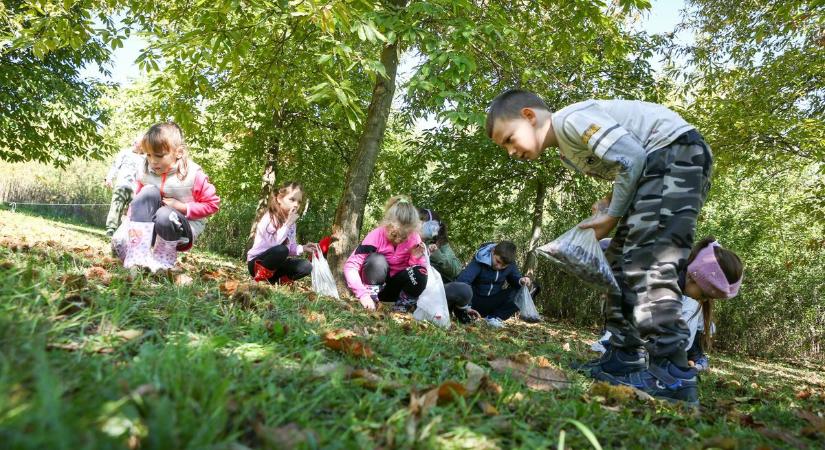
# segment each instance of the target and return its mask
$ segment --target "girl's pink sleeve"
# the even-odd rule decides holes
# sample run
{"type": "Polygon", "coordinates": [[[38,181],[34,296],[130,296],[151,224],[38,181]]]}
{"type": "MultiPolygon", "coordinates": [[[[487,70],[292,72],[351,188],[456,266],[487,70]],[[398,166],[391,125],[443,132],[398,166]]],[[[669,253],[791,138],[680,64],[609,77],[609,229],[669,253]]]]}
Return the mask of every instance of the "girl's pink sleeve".
{"type": "Polygon", "coordinates": [[[219,210],[220,199],[216,194],[216,188],[209,181],[205,173],[200,171],[196,174],[193,189],[193,195],[194,201],[187,204],[187,211],[186,218],[192,220],[196,220],[204,218],[214,214],[219,210]]]}
{"type": "Polygon", "coordinates": [[[371,294],[365,286],[361,278],[361,270],[368,256],[373,252],[363,251],[370,247],[377,250],[379,247],[379,234],[376,229],[368,233],[359,247],[355,249],[344,264],[344,275],[348,286],[355,296],[360,299],[371,294]]]}
{"type": "Polygon", "coordinates": [[[427,266],[427,261],[425,256],[415,257],[412,252],[412,248],[413,249],[422,242],[419,234],[414,232],[411,241],[409,264],[409,266],[413,266],[417,265],[425,267],[427,266]]]}

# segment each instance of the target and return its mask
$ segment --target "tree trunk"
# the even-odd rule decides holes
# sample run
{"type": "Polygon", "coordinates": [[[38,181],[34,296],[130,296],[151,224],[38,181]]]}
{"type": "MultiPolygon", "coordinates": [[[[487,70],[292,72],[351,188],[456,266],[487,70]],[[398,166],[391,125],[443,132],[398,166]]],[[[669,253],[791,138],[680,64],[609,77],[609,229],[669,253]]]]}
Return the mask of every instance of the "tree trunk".
{"type": "Polygon", "coordinates": [[[394,93],[398,59],[398,49],[396,43],[384,46],[381,56],[381,60],[387,75],[386,79],[377,74],[363,132],[359,139],[357,150],[348,170],[344,191],[338,205],[332,229],[333,236],[336,240],[332,246],[328,256],[329,262],[341,292],[347,292],[343,274],[343,264],[358,242],[370,183],[381,142],[385,131],[394,93]]]}
{"type": "Polygon", "coordinates": [[[537,265],[537,256],[535,249],[538,245],[538,241],[540,237],[547,188],[543,180],[538,180],[537,184],[536,193],[533,210],[532,223],[532,230],[530,239],[528,245],[528,253],[523,272],[527,276],[532,277],[537,265]]]}
{"type": "MultiPolygon", "coordinates": [[[[280,138],[277,129],[281,126],[282,122],[283,112],[282,108],[278,108],[273,115],[273,127],[277,130],[275,135],[267,146],[265,154],[266,159],[262,176],[261,181],[259,198],[256,210],[256,219],[267,206],[268,200],[277,181],[279,152],[280,152],[280,138]]],[[[254,238],[257,221],[253,221],[249,234],[247,244],[248,248],[254,238]]]]}

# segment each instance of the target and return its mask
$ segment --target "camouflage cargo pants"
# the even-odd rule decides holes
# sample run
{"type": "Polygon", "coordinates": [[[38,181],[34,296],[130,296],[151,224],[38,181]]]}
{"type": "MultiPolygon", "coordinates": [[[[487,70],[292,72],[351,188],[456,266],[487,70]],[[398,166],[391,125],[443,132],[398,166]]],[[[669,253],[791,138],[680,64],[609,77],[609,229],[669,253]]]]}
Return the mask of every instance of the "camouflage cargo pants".
{"type": "Polygon", "coordinates": [[[113,232],[117,229],[120,224],[121,218],[125,212],[131,201],[133,193],[132,189],[124,187],[114,187],[112,193],[112,197],[110,207],[106,221],[106,230],[113,232]]]}
{"type": "Polygon", "coordinates": [[[699,132],[691,131],[684,134],[671,144],[648,154],[644,171],[640,178],[630,209],[620,221],[613,239],[605,253],[622,291],[608,294],[607,315],[607,328],[612,334],[610,343],[616,347],[628,349],[646,347],[652,359],[667,357],[680,365],[687,365],[685,345],[689,337],[688,325],[681,319],[682,295],[678,280],[679,274],[686,269],[686,261],[693,244],[697,218],[709,191],[712,160],[712,155],[699,132]]]}

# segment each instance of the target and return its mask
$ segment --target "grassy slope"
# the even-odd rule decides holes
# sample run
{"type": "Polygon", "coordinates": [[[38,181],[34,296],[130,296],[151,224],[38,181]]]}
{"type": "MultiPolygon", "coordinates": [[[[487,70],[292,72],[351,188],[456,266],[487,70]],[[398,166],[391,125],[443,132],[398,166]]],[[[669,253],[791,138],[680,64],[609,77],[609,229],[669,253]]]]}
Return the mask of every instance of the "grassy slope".
{"type": "Polygon", "coordinates": [[[4,448],[201,448],[288,447],[359,448],[526,448],[557,447],[561,437],[568,448],[590,448],[588,438],[568,418],[584,424],[605,448],[699,448],[713,444],[728,448],[816,447],[822,445],[824,429],[814,434],[797,414],[799,410],[825,411],[825,378],[814,369],[714,355],[712,372],[702,378],[701,408],[697,413],[662,403],[608,398],[613,391],[596,393],[587,379],[568,371],[572,384],[569,390],[544,392],[529,390],[519,381],[497,372],[491,376],[503,392],[476,394],[432,408],[416,421],[409,408],[410,393],[450,380],[464,381],[467,360],[489,369],[488,360],[499,356],[544,357],[559,368],[588,355],[586,348],[594,335],[551,322],[532,326],[510,320],[505,330],[492,330],[480,324],[445,331],[389,314],[368,314],[350,305],[308,295],[303,290],[265,289],[232,299],[218,288],[228,278],[243,278],[242,265],[198,252],[187,256],[183,264],[194,280],[189,286],[158,277],[138,275],[133,278],[106,257],[107,244],[101,231],[0,210],[0,442],[4,448]],[[352,330],[376,352],[374,358],[364,359],[327,350],[321,336],[336,327],[352,330]],[[107,269],[112,282],[76,277],[95,263],[107,269]],[[380,379],[376,382],[348,379],[346,368],[365,368],[380,379]],[[492,404],[499,415],[481,409],[482,401],[492,404]],[[217,280],[200,277],[220,270],[217,280]]]}

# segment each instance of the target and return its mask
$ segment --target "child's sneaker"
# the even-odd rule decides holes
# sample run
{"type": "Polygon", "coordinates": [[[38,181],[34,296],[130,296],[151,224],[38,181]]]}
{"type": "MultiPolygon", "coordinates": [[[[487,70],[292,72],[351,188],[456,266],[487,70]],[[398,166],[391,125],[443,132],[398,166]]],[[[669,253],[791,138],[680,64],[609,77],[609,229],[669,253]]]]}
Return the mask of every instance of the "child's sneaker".
{"type": "Polygon", "coordinates": [[[693,369],[684,369],[680,368],[668,360],[658,363],[651,362],[648,370],[615,377],[616,383],[632,386],[645,392],[654,397],[673,402],[679,401],[684,402],[691,406],[699,406],[698,395],[698,386],[697,371],[693,369]]]}
{"type": "Polygon", "coordinates": [[[402,291],[399,295],[398,299],[395,303],[393,307],[393,311],[398,312],[404,313],[408,313],[415,309],[417,302],[417,298],[411,297],[402,291]]]}
{"type": "Polygon", "coordinates": [[[614,377],[645,370],[647,368],[647,364],[644,353],[638,350],[629,350],[608,346],[606,352],[598,358],[573,368],[595,379],[609,382],[613,384],[622,384],[614,377]]]}
{"type": "Polygon", "coordinates": [[[490,316],[485,319],[488,325],[494,328],[504,328],[505,326],[504,321],[497,317],[490,316]]]}

